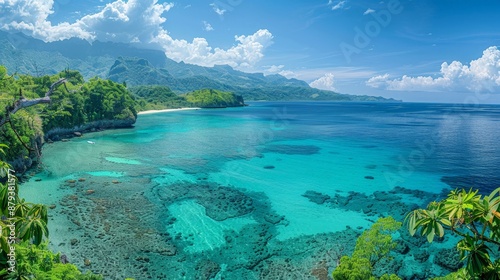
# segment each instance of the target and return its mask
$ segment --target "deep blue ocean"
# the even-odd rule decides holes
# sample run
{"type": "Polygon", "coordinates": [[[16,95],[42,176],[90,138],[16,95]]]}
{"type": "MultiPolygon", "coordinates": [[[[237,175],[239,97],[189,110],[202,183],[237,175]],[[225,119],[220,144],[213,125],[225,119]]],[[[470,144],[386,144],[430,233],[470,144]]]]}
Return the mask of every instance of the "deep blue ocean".
{"type": "MultiPolygon", "coordinates": [[[[402,220],[406,212],[441,197],[451,188],[477,188],[486,193],[500,186],[500,129],[500,106],[402,103],[272,102],[252,102],[247,108],[203,109],[140,115],[134,128],[89,133],[80,138],[45,145],[43,152],[44,172],[34,175],[42,181],[31,180],[22,185],[21,195],[30,201],[44,203],[56,207],[50,211],[51,248],[63,253],[81,268],[104,274],[108,280],[128,278],[149,279],[318,279],[316,274],[323,269],[331,273],[336,264],[336,256],[352,251],[356,236],[380,217],[390,215],[402,220]],[[90,266],[83,265],[86,258],[92,262],[90,266]]],[[[404,265],[389,265],[381,269],[396,273],[406,279],[425,279],[450,272],[438,259],[448,243],[446,239],[438,244],[416,245],[396,257],[394,261],[404,265]],[[423,249],[429,258],[420,258],[423,249]]]]}

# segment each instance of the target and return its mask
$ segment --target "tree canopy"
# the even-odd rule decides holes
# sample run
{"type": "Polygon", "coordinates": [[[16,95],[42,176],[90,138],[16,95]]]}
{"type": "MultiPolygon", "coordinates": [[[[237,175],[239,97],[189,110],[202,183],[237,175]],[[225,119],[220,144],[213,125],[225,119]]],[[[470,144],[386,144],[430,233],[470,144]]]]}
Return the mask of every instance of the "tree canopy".
{"type": "MultiPolygon", "coordinates": [[[[391,250],[395,248],[396,244],[392,238],[392,234],[401,227],[401,223],[390,217],[381,218],[374,223],[371,228],[363,232],[357,240],[354,251],[351,257],[347,256],[343,256],[340,260],[339,266],[334,270],[332,275],[334,280],[374,280],[378,279],[373,274],[373,267],[381,260],[388,257],[391,250]]],[[[383,274],[379,280],[396,280],[400,278],[395,275],[383,274]]]]}
{"type": "Polygon", "coordinates": [[[0,119],[6,123],[0,126],[0,143],[8,143],[10,147],[2,158],[6,160],[33,158],[38,156],[38,151],[43,141],[44,134],[54,128],[73,128],[91,122],[103,120],[125,120],[132,124],[136,119],[137,114],[136,107],[136,102],[131,94],[124,85],[98,78],[94,78],[86,82],[78,71],[66,70],[54,75],[48,76],[35,77],[28,75],[9,75],[5,67],[0,66],[0,119]]]}
{"type": "Polygon", "coordinates": [[[209,89],[203,89],[201,90],[194,91],[185,95],[186,100],[190,103],[197,107],[210,107],[214,108],[221,107],[225,107],[244,106],[244,102],[242,97],[229,92],[225,92],[217,90],[209,89]]]}
{"type": "Polygon", "coordinates": [[[410,234],[414,235],[417,231],[431,242],[437,237],[443,237],[447,231],[462,238],[457,242],[457,249],[460,253],[461,259],[467,264],[462,271],[457,272],[456,276],[467,274],[467,279],[500,279],[500,259],[494,259],[491,253],[493,249],[498,251],[500,246],[500,214],[499,210],[500,202],[500,187],[487,195],[482,195],[476,190],[457,189],[450,192],[446,198],[440,201],[430,203],[426,209],[417,209],[408,214],[406,220],[410,234]]]}

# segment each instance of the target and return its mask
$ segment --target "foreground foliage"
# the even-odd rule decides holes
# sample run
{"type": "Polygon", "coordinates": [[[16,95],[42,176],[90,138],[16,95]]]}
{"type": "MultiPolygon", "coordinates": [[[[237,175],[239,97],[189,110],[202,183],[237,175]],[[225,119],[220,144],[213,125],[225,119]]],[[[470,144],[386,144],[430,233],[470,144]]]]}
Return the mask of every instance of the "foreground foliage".
{"type": "Polygon", "coordinates": [[[417,209],[408,214],[406,220],[411,235],[415,234],[418,230],[422,236],[426,236],[428,241],[432,242],[436,236],[443,237],[446,231],[461,236],[461,240],[457,243],[457,249],[460,253],[461,258],[466,264],[465,268],[455,274],[453,279],[461,279],[462,276],[466,275],[465,279],[500,279],[500,260],[494,260],[491,254],[492,250],[498,251],[500,244],[500,212],[498,212],[500,203],[500,187],[487,195],[480,195],[477,190],[454,190],[450,192],[447,198],[437,202],[433,202],[425,209],[417,209]]]}
{"type": "MultiPolygon", "coordinates": [[[[47,224],[48,218],[46,205],[29,203],[22,199],[18,195],[18,185],[17,178],[9,167],[5,162],[0,160],[0,177],[4,183],[0,184],[0,215],[2,218],[0,221],[1,232],[0,241],[0,259],[7,259],[6,253],[10,252],[10,245],[18,239],[31,242],[38,245],[49,235],[47,224]],[[15,235],[13,235],[14,231],[11,229],[15,229],[15,235]]],[[[0,143],[0,154],[5,154],[4,151],[8,146],[0,143]]]]}
{"type": "MultiPolygon", "coordinates": [[[[335,280],[365,280],[367,279],[374,280],[378,279],[373,274],[373,267],[381,260],[389,257],[390,251],[396,247],[396,242],[393,241],[392,236],[402,225],[390,216],[385,218],[381,218],[374,223],[371,228],[363,232],[361,236],[357,239],[355,249],[351,257],[347,256],[343,256],[338,267],[333,271],[332,275],[335,280]]],[[[396,280],[400,278],[395,275],[388,275],[386,274],[381,276],[380,280],[396,280]]]]}
{"type": "MultiPolygon", "coordinates": [[[[47,247],[49,233],[47,207],[41,204],[29,203],[19,197],[18,192],[18,182],[13,170],[4,161],[0,159],[0,215],[3,219],[0,219],[0,279],[45,279],[49,280],[64,279],[87,280],[97,280],[103,278],[89,273],[83,275],[74,265],[66,263],[67,259],[58,254],[52,253],[47,247]]],[[[5,156],[6,144],[0,144],[0,154],[5,156]]]]}
{"type": "Polygon", "coordinates": [[[66,279],[69,280],[102,280],[103,276],[92,274],[90,271],[84,274],[80,272],[76,266],[67,262],[66,258],[60,254],[55,254],[47,248],[47,241],[37,246],[28,242],[24,242],[15,245],[16,259],[16,269],[14,272],[5,274],[3,279],[33,279],[56,280],[66,279]]]}

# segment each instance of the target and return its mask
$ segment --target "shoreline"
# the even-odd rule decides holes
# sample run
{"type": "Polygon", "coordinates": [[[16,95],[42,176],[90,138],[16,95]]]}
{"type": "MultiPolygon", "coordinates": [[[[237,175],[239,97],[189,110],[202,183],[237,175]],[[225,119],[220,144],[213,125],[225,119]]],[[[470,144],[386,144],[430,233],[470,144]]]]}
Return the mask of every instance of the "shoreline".
{"type": "Polygon", "coordinates": [[[187,110],[198,110],[202,108],[194,107],[187,107],[185,108],[168,109],[154,110],[149,110],[138,112],[137,115],[153,114],[157,113],[168,112],[182,111],[187,110]]]}

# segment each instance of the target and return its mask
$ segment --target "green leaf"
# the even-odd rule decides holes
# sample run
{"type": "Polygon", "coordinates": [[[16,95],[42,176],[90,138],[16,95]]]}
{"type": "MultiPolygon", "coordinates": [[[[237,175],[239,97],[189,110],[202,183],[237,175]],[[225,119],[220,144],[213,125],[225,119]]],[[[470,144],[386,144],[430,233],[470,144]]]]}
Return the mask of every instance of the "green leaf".
{"type": "Polygon", "coordinates": [[[433,230],[432,232],[428,233],[427,236],[427,240],[430,244],[433,240],[435,235],[433,230]]]}
{"type": "Polygon", "coordinates": [[[453,226],[452,225],[451,221],[448,219],[444,219],[444,218],[440,220],[441,223],[449,227],[453,226]]]}
{"type": "Polygon", "coordinates": [[[444,233],[444,229],[442,225],[438,223],[436,223],[437,227],[437,230],[439,237],[443,237],[444,233]]]}

